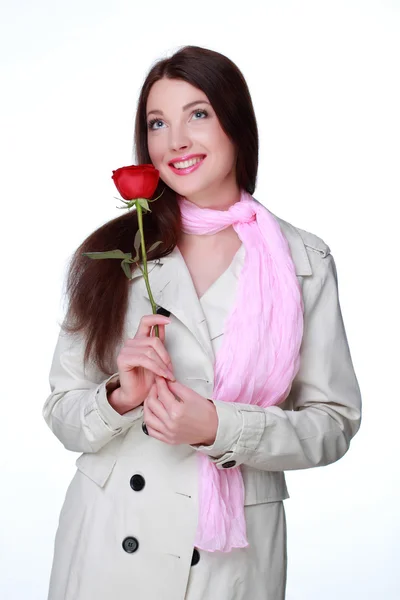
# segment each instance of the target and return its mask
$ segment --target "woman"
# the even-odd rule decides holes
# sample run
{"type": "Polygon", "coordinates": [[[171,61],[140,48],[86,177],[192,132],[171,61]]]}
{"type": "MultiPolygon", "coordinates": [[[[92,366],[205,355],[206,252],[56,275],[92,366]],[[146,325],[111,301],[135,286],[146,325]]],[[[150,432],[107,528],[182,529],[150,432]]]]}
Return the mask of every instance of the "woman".
{"type": "Polygon", "coordinates": [[[144,219],[146,247],[161,239],[163,243],[149,254],[150,285],[160,311],[153,315],[140,269],[127,279],[116,261],[90,261],[83,253],[117,248],[131,252],[137,223],[133,210],[105,224],[87,238],[74,254],[68,275],[69,308],[56,347],[50,374],[51,393],[42,412],[50,428],[67,449],[81,453],[76,462],[77,470],[67,490],[56,536],[48,600],[106,600],[129,597],[150,600],[279,600],[285,597],[287,556],[284,499],[289,498],[283,471],[327,465],[343,457],[361,423],[361,398],[341,316],[334,259],[325,241],[278,218],[253,198],[258,164],[258,137],[255,115],[246,82],[237,67],[225,55],[190,45],[154,65],[143,84],[138,105],[135,131],[136,163],[155,165],[161,176],[154,198],[164,191],[144,219]],[[154,325],[160,325],[160,340],[153,335],[154,325]]]}

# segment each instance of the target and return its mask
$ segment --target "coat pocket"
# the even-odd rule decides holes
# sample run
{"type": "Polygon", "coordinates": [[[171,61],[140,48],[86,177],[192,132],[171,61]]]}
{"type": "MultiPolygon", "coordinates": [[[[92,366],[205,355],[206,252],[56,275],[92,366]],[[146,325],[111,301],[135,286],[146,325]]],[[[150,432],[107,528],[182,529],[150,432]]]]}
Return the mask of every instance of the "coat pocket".
{"type": "Polygon", "coordinates": [[[82,453],[75,462],[76,467],[99,486],[103,487],[107,481],[115,465],[117,458],[114,454],[110,454],[82,453]]]}
{"type": "Polygon", "coordinates": [[[241,464],[241,469],[245,490],[245,496],[244,505],[250,505],[269,502],[273,502],[286,499],[290,497],[286,486],[285,475],[283,471],[264,471],[241,464]]]}

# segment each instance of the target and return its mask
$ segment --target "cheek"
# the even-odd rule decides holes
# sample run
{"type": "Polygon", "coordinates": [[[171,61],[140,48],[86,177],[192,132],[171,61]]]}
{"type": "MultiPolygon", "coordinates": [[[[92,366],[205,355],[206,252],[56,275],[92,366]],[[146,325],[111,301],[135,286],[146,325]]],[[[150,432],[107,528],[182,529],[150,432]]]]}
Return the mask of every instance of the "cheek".
{"type": "Polygon", "coordinates": [[[219,158],[220,164],[226,167],[231,167],[235,159],[235,154],[234,147],[230,140],[225,137],[227,136],[220,136],[217,142],[217,151],[216,153],[219,158]]]}
{"type": "Polygon", "coordinates": [[[231,141],[220,127],[216,127],[208,131],[208,136],[209,144],[215,154],[221,158],[221,160],[226,161],[226,160],[230,161],[232,156],[234,152],[233,145],[231,141]]]}
{"type": "Polygon", "coordinates": [[[156,167],[162,160],[164,152],[162,141],[161,139],[157,139],[153,137],[148,137],[147,143],[148,147],[148,151],[152,162],[156,167]]]}

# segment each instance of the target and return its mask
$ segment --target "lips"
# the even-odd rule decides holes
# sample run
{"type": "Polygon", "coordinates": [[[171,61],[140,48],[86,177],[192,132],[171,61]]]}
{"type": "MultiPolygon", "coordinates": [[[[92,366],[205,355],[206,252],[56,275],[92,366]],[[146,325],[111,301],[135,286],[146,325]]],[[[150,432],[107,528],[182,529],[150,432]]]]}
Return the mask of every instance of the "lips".
{"type": "MultiPolygon", "coordinates": [[[[188,175],[189,174],[196,170],[203,164],[206,157],[204,154],[201,160],[197,162],[193,165],[188,167],[179,169],[174,167],[172,163],[169,164],[170,169],[176,174],[180,176],[188,175]]],[[[198,155],[194,156],[200,157],[202,157],[198,155]]],[[[175,160],[174,160],[174,162],[180,162],[175,160]]]]}
{"type": "Polygon", "coordinates": [[[181,162],[195,158],[203,158],[207,155],[201,154],[187,154],[189,155],[184,155],[180,157],[175,158],[168,162],[168,163],[170,166],[174,163],[181,162]]]}

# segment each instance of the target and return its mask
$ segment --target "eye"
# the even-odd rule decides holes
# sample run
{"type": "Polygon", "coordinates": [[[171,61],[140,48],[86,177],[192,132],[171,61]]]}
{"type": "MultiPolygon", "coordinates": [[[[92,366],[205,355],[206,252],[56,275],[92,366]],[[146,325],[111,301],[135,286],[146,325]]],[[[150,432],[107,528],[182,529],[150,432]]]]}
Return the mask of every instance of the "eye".
{"type": "MultiPolygon", "coordinates": [[[[163,123],[162,119],[156,118],[152,118],[148,123],[148,129],[151,130],[155,130],[160,128],[158,127],[154,128],[153,126],[157,123],[163,123]]],[[[198,114],[202,114],[204,117],[201,118],[205,118],[208,116],[208,112],[204,109],[196,109],[191,113],[193,115],[198,114]]],[[[194,120],[198,120],[200,119],[196,119],[194,120]]]]}
{"type": "Polygon", "coordinates": [[[208,116],[208,112],[206,110],[202,109],[197,109],[191,114],[202,114],[206,117],[208,116]]]}
{"type": "MultiPolygon", "coordinates": [[[[157,118],[153,118],[155,119],[151,119],[148,123],[148,129],[151,130],[153,129],[153,125],[156,123],[162,122],[162,120],[157,118]]],[[[158,129],[157,127],[156,129],[158,129]]]]}

